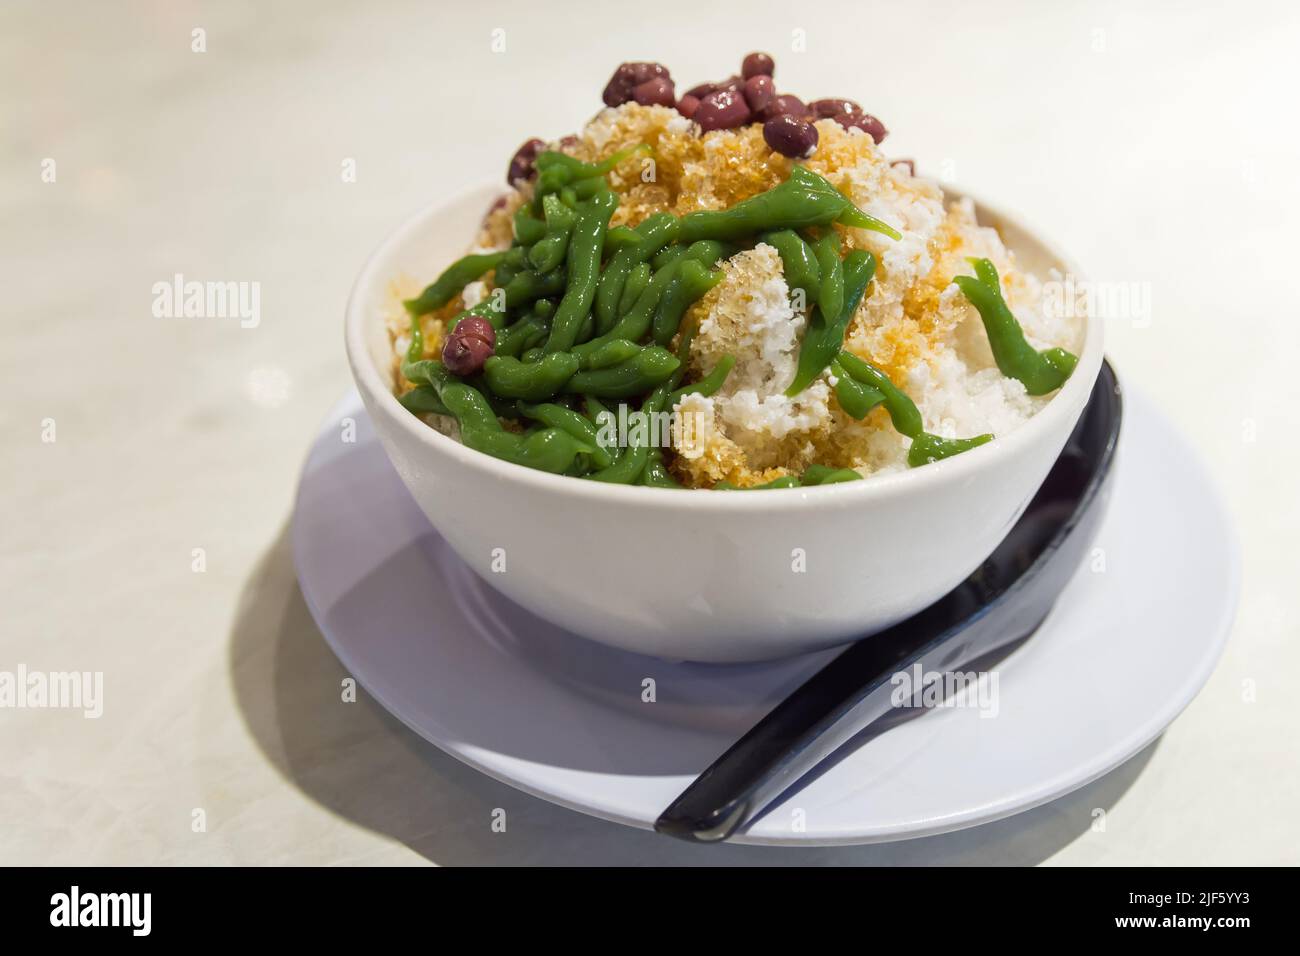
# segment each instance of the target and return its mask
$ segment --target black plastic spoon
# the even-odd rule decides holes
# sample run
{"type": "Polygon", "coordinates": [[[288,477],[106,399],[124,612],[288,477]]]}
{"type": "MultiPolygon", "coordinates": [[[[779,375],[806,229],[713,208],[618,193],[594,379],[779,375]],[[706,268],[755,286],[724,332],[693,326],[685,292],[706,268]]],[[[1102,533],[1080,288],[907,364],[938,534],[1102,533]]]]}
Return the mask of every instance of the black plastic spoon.
{"type": "Polygon", "coordinates": [[[1052,470],[1018,522],[981,567],[944,598],[905,621],[854,644],[793,692],[711,765],[658,817],[656,831],[698,843],[724,841],[860,732],[891,712],[892,675],[920,665],[923,672],[956,670],[1029,637],[1038,628],[1091,545],[1106,508],[1122,414],[1119,383],[1109,363],[1104,362],[1088,404],[1052,470]]]}

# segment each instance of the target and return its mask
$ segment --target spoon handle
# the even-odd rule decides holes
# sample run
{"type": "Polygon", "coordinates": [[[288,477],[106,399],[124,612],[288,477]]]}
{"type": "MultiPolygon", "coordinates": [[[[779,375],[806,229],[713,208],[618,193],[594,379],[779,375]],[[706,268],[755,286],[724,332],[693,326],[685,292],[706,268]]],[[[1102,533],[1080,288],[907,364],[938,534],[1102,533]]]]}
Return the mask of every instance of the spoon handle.
{"type": "Polygon", "coordinates": [[[782,702],[707,769],[664,811],[654,826],[657,831],[697,843],[724,840],[856,734],[893,709],[894,674],[911,671],[918,663],[923,672],[957,669],[986,654],[1030,635],[1042,618],[1023,620],[1014,628],[985,614],[973,622],[958,622],[936,633],[935,623],[924,612],[856,644],[828,664],[782,702]]]}

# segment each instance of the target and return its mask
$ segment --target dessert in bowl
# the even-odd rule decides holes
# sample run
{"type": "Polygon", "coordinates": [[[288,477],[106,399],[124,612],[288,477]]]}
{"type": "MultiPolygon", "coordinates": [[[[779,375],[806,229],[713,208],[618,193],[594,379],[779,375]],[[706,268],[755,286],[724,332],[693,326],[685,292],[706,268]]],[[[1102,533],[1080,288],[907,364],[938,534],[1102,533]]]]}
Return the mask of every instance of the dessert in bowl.
{"type": "Polygon", "coordinates": [[[510,191],[472,191],[424,211],[385,243],[361,272],[347,311],[347,350],[361,394],[390,458],[436,529],[487,582],[534,613],[594,640],[661,657],[709,661],[757,660],[824,647],[865,635],[909,616],[953,587],[989,554],[1040,484],[1085,404],[1102,358],[1099,325],[1046,308],[1042,281],[1073,270],[1045,244],[1008,218],[941,189],[878,150],[884,127],[847,100],[803,102],[775,94],[771,72],[755,72],[749,56],[743,75],[675,97],[670,76],[656,64],[624,64],[604,92],[607,106],[577,135],[547,145],[530,140],[510,162],[510,191]]]}

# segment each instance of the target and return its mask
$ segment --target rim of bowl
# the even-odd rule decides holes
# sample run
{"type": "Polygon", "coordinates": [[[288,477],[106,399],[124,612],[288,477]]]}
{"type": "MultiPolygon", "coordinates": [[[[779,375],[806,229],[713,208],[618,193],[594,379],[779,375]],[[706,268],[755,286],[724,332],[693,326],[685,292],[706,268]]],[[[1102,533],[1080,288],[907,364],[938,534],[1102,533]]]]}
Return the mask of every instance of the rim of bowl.
{"type": "MultiPolygon", "coordinates": [[[[368,406],[389,417],[433,454],[448,456],[486,476],[552,493],[637,507],[698,511],[763,511],[805,509],[812,503],[828,507],[852,507],[879,499],[887,500],[927,486],[952,485],[956,493],[969,474],[994,465],[998,458],[1043,438],[1072,409],[1083,410],[1099,373],[1103,354],[1102,322],[1096,316],[1085,315],[1085,339],[1076,370],[1046,406],[1010,433],[951,458],[906,471],[866,477],[863,481],[784,489],[749,489],[743,494],[719,493],[712,489],[671,489],[605,483],[552,474],[501,460],[472,449],[430,427],[402,406],[374,364],[366,340],[367,323],[378,320],[378,315],[363,306],[375,284],[387,285],[393,277],[393,252],[423,230],[452,203],[443,198],[425,205],[382,241],[368,257],[351,290],[345,313],[345,348],[356,385],[373,399],[368,406]]],[[[949,183],[944,188],[944,202],[969,197],[978,212],[1029,236],[1077,281],[1084,277],[1075,263],[1018,218],[949,183]]],[[[489,184],[479,184],[464,193],[494,189],[489,184]]]]}

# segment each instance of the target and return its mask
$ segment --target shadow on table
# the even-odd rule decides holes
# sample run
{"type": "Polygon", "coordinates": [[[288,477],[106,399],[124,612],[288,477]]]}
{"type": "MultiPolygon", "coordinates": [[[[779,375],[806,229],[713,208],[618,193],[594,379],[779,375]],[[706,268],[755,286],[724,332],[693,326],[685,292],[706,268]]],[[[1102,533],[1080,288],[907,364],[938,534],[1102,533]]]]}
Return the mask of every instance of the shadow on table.
{"type": "Polygon", "coordinates": [[[358,689],[355,704],[341,701],[341,683],[348,675],[325,643],[299,591],[286,527],[245,585],[231,637],[230,669],[240,709],[259,746],[287,779],[320,804],[353,822],[396,839],[438,864],[847,865],[1025,865],[1040,862],[1088,831],[1094,808],[1111,808],[1142,772],[1159,741],[1100,779],[1056,801],[1005,820],[949,834],[894,843],[851,847],[789,849],[732,845],[694,846],[590,817],[544,802],[480,774],[421,739],[358,689]],[[494,832],[491,821],[497,808],[506,812],[506,833],[494,832]]]}

